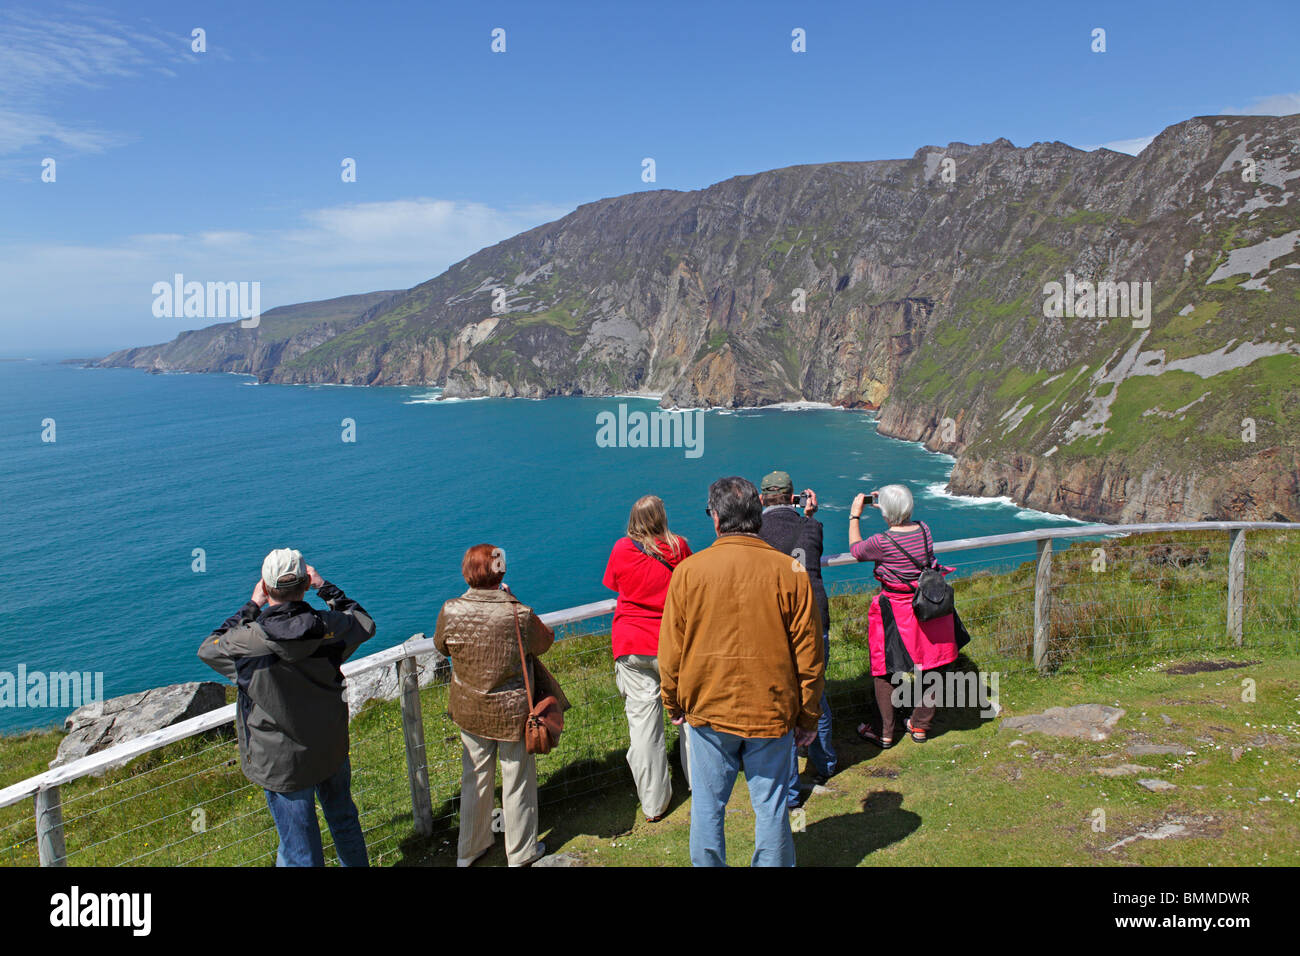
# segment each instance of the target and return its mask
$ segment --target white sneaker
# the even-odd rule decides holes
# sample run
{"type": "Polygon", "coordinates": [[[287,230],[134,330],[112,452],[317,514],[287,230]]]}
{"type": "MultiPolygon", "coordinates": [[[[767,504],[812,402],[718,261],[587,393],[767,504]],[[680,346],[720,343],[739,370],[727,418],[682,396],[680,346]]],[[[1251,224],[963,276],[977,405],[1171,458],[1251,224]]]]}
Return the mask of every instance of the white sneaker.
{"type": "Polygon", "coordinates": [[[490,847],[471,858],[458,858],[456,864],[457,868],[464,867],[470,867],[478,860],[482,858],[490,849],[490,847]]]}

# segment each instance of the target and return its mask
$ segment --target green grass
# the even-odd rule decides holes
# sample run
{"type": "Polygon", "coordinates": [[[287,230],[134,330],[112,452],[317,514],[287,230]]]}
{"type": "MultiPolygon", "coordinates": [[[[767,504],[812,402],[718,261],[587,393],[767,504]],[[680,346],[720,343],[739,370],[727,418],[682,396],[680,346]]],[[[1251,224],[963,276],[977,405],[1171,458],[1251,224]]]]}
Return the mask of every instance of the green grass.
{"type": "Polygon", "coordinates": [[[999,399],[1019,398],[1038,385],[1050,375],[1047,371],[1039,370],[1031,373],[1027,373],[1017,368],[1009,368],[1004,372],[1002,380],[995,393],[999,399]]]}
{"type": "Polygon", "coordinates": [[[693,361],[697,362],[712,353],[720,350],[731,342],[731,335],[726,329],[715,329],[704,343],[698,348],[693,361]]]}
{"type": "MultiPolygon", "coordinates": [[[[1199,532],[1076,542],[1053,553],[1052,628],[1047,676],[1032,667],[1034,562],[958,579],[957,605],[973,638],[964,661],[970,667],[1000,674],[1001,705],[1008,716],[1084,701],[1120,705],[1128,711],[1115,737],[1100,745],[1024,734],[1025,746],[972,711],[943,711],[933,741],[881,753],[858,742],[851,728],[873,711],[865,631],[869,594],[835,595],[828,685],[844,771],[809,802],[796,846],[801,864],[1177,863],[1194,865],[1299,862],[1300,828],[1293,803],[1300,760],[1300,536],[1251,531],[1247,538],[1247,609],[1244,646],[1235,648],[1225,628],[1226,535],[1199,532]],[[1105,779],[1092,771],[1125,762],[1142,764],[1178,789],[1149,794],[1131,778],[1105,779]],[[1178,676],[1162,673],[1168,661],[1222,659],[1261,662],[1227,671],[1178,676]],[[1184,820],[1187,836],[1107,848],[1143,827],[1184,820]],[[1130,758],[1123,748],[1134,742],[1171,743],[1196,753],[1130,758]],[[1242,677],[1256,681],[1256,701],[1241,701],[1242,677]],[[1091,830],[1092,813],[1106,811],[1106,832],[1091,830]]],[[[227,729],[164,748],[97,779],[79,780],[62,788],[67,845],[72,864],[271,864],[276,843],[262,793],[242,778],[232,735],[227,729]]],[[[574,704],[560,749],[538,760],[544,840],[590,864],[685,865],[689,803],[679,778],[670,816],[654,826],[641,821],[625,759],[626,729],[605,634],[566,636],[545,658],[574,704]]],[[[351,725],[354,792],[375,864],[453,865],[460,756],[457,731],[445,714],[446,684],[434,684],[421,694],[435,824],[431,839],[413,834],[399,707],[393,702],[372,702],[351,725]]],[[[41,772],[60,742],[57,731],[0,738],[0,788],[41,772]]],[[[35,865],[32,805],[30,800],[0,810],[0,865],[35,865]]],[[[728,822],[731,860],[743,864],[751,849],[752,818],[742,780],[733,795],[728,822]]],[[[500,844],[484,863],[504,863],[500,844]]]]}
{"type": "MultiPolygon", "coordinates": [[[[1296,810],[1300,739],[1295,697],[1300,693],[1300,660],[1266,657],[1259,664],[1223,671],[1174,677],[1153,666],[1122,668],[1087,680],[1021,677],[1000,684],[1003,715],[1039,712],[1050,706],[1095,702],[1123,705],[1127,712],[1109,741],[1094,743],[998,730],[998,719],[981,721],[976,711],[942,714],[928,743],[919,746],[907,739],[887,752],[857,741],[850,727],[861,712],[850,708],[835,709],[841,770],[827,791],[812,795],[796,823],[795,848],[798,864],[830,866],[1171,865],[1194,866],[1295,865],[1300,862],[1300,822],[1296,810]],[[1128,744],[1161,742],[1183,748],[1179,754],[1136,757],[1125,752],[1128,744]],[[1184,826],[1184,834],[1164,840],[1127,839],[1171,822],[1184,826]],[[1095,771],[1127,762],[1150,768],[1132,776],[1106,779],[1095,771]],[[1149,776],[1173,783],[1177,789],[1153,794],[1136,782],[1149,776]],[[1255,680],[1256,702],[1242,702],[1241,682],[1255,680]]],[[[689,803],[680,799],[662,822],[648,825],[636,817],[630,787],[621,795],[622,814],[611,798],[582,806],[581,816],[601,823],[567,839],[561,848],[592,865],[683,865],[689,861],[689,803]]],[[[753,850],[753,819],[742,777],[735,787],[727,818],[728,861],[744,866],[753,850]]],[[[552,825],[567,835],[573,826],[564,820],[552,825]]]]}
{"type": "Polygon", "coordinates": [[[580,326],[581,316],[586,307],[584,303],[576,299],[567,299],[562,303],[539,313],[513,318],[508,335],[513,335],[516,331],[539,325],[546,325],[561,329],[571,335],[577,335],[581,330],[580,326]]]}
{"type": "Polygon", "coordinates": [[[1288,443],[1284,436],[1293,435],[1295,411],[1289,403],[1300,368],[1300,358],[1287,354],[1259,359],[1246,367],[1220,373],[1209,380],[1191,372],[1167,371],[1159,376],[1136,376],[1120,383],[1106,426],[1110,431],[1084,444],[1096,451],[1138,453],[1155,442],[1176,456],[1184,445],[1201,460],[1235,460],[1255,454],[1257,447],[1288,443]],[[1243,416],[1268,424],[1268,430],[1252,445],[1241,440],[1243,416]],[[1165,416],[1203,397],[1205,408],[1170,418],[1165,416]],[[1155,408],[1166,414],[1147,414],[1155,408]]]}

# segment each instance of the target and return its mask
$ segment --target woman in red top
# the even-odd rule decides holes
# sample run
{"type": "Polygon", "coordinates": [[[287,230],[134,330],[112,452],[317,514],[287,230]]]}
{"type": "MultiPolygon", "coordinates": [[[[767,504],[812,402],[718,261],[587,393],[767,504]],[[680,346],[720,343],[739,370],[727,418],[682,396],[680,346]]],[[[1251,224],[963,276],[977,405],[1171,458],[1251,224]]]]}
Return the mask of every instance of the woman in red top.
{"type": "MultiPolygon", "coordinates": [[[[626,536],[614,544],[602,583],[618,593],[611,634],[617,687],[623,698],[631,736],[627,759],[632,769],[643,813],[651,823],[663,817],[671,801],[671,776],[667,758],[658,662],[658,639],[665,598],[673,568],[691,554],[687,541],[669,531],[664,504],[656,495],[640,497],[630,512],[626,536]]],[[[686,754],[682,750],[683,769],[686,773],[686,754]]]]}

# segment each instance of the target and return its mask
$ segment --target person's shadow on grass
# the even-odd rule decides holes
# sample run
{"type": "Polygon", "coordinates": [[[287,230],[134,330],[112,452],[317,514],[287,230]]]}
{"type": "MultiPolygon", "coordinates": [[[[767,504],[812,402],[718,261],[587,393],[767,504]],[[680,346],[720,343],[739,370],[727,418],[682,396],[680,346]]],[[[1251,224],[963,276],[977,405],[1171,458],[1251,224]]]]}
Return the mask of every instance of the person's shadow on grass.
{"type": "Polygon", "coordinates": [[[999,696],[998,689],[976,662],[963,653],[944,669],[944,690],[937,702],[936,717],[928,735],[931,740],[951,731],[973,730],[997,717],[995,705],[999,696]]]}
{"type": "Polygon", "coordinates": [[[921,823],[920,815],[902,808],[903,795],[894,791],[882,790],[870,793],[863,799],[861,811],[829,817],[809,824],[804,832],[795,834],[797,863],[801,866],[843,866],[858,865],[872,853],[900,841],[918,829],[921,823]]]}

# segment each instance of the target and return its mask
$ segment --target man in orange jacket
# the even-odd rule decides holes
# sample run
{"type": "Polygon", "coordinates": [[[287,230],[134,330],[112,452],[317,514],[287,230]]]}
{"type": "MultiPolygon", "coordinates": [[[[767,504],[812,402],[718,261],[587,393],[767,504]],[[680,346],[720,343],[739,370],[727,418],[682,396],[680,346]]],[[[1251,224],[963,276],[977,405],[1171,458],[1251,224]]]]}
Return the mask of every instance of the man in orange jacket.
{"type": "Polygon", "coordinates": [[[692,798],[690,848],[694,866],[726,866],[724,815],[737,773],[743,766],[756,819],[753,866],[794,866],[794,848],[786,800],[791,746],[809,744],[815,737],[824,682],[825,662],[820,614],[809,578],[801,563],[769,546],[760,536],[762,507],[757,489],[742,477],[719,478],[710,488],[707,508],[718,536],[713,544],[678,564],[668,590],[661,626],[659,652],[663,701],[675,722],[688,724],[692,798]]]}

